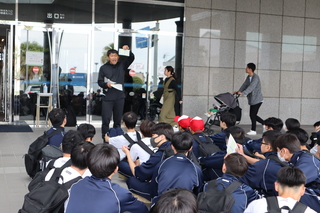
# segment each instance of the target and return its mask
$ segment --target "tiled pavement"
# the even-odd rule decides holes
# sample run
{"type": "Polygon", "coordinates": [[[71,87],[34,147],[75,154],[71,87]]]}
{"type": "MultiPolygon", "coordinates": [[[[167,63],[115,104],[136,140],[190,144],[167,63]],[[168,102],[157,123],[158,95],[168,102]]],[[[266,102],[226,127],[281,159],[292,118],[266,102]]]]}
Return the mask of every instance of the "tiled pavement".
{"type": "MultiPolygon", "coordinates": [[[[25,171],[24,165],[23,156],[27,151],[30,143],[32,142],[48,128],[35,128],[31,126],[33,128],[33,132],[21,133],[0,133],[0,139],[1,143],[0,148],[0,213],[16,213],[21,206],[23,202],[24,196],[27,192],[27,186],[30,181],[30,179],[25,171]]],[[[118,175],[114,175],[113,181],[119,184],[124,187],[126,187],[124,180],[120,179],[118,175]]],[[[97,132],[93,142],[96,144],[101,142],[100,134],[101,136],[100,128],[96,128],[97,132]]],[[[312,132],[313,128],[312,126],[302,126],[308,133],[312,132]]],[[[261,137],[262,128],[259,125],[260,132],[258,128],[258,135],[250,138],[257,138],[261,137]]],[[[251,128],[247,125],[239,125],[242,127],[247,131],[251,128]]],[[[215,132],[219,132],[219,128],[215,127],[215,132]]],[[[68,130],[73,128],[65,128],[68,130]]]]}

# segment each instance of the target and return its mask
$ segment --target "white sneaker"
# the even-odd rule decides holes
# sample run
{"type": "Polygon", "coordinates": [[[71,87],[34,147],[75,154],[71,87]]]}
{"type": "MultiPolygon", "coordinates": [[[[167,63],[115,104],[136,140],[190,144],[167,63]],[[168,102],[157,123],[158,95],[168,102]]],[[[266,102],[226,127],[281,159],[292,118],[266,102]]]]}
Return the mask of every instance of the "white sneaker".
{"type": "Polygon", "coordinates": [[[256,135],[257,134],[256,131],[251,130],[245,134],[249,135],[256,135]]]}

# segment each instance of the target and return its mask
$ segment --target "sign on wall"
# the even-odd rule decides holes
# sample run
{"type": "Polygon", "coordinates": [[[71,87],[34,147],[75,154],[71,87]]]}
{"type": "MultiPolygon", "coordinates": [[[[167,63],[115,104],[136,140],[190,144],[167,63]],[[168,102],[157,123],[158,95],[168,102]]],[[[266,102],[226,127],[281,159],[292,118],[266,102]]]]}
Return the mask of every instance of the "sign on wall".
{"type": "Polygon", "coordinates": [[[37,52],[31,51],[27,51],[26,54],[26,64],[29,65],[39,66],[43,66],[44,56],[43,52],[37,52]]]}

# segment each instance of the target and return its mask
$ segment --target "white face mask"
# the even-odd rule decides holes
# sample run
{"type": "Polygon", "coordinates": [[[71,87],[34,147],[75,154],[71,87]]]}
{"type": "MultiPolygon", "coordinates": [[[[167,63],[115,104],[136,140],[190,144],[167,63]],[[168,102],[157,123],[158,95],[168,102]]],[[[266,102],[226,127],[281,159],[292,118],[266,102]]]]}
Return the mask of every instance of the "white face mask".
{"type": "Polygon", "coordinates": [[[280,161],[285,162],[287,162],[284,157],[281,157],[280,152],[277,152],[277,155],[280,160],[280,161]]]}

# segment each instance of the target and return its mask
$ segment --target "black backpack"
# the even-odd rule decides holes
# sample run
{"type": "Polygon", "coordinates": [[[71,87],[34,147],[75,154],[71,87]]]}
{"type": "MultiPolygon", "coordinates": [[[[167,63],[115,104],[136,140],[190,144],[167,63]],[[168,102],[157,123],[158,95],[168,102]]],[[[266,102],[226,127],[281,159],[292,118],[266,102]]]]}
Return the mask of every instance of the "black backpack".
{"type": "Polygon", "coordinates": [[[19,213],[60,213],[64,212],[64,203],[67,199],[69,195],[68,190],[74,183],[81,179],[81,176],[80,176],[65,183],[61,184],[58,183],[63,168],[56,168],[50,180],[48,181],[43,181],[39,184],[30,192],[25,195],[24,202],[22,207],[19,211],[19,213]]]}
{"type": "Polygon", "coordinates": [[[130,147],[134,144],[136,143],[137,144],[144,150],[148,153],[148,154],[153,155],[154,153],[146,144],[141,141],[141,137],[139,133],[136,131],[137,140],[136,142],[132,140],[132,138],[127,134],[125,134],[123,135],[129,143],[130,143],[128,147],[130,147]]]}
{"type": "Polygon", "coordinates": [[[216,180],[213,180],[208,182],[208,190],[204,192],[199,193],[197,198],[198,206],[198,213],[232,213],[232,207],[235,201],[234,196],[233,198],[232,194],[237,188],[241,186],[241,183],[237,181],[233,181],[228,187],[222,190],[221,191],[217,189],[218,183],[217,185],[216,180]]]}
{"type": "Polygon", "coordinates": [[[46,168],[47,162],[51,161],[49,160],[54,160],[59,158],[63,156],[63,151],[59,148],[53,145],[46,145],[41,151],[42,160],[41,158],[42,163],[41,170],[45,170],[46,168]]]}
{"type": "Polygon", "coordinates": [[[56,134],[57,133],[62,131],[62,129],[60,128],[58,128],[50,134],[48,136],[46,132],[44,132],[44,134],[40,136],[29,146],[28,153],[24,155],[25,166],[27,174],[32,178],[34,177],[37,172],[41,170],[40,165],[40,161],[42,157],[41,152],[42,154],[42,150],[48,143],[49,138],[56,134]]]}
{"type": "MultiPolygon", "coordinates": [[[[32,180],[29,184],[28,186],[28,190],[31,191],[38,185],[45,181],[45,178],[51,169],[55,168],[54,166],[55,160],[51,160],[48,165],[45,169],[45,170],[37,172],[33,179],[32,180]]],[[[61,168],[63,169],[67,167],[71,166],[71,159],[69,159],[65,164],[60,167],[61,168]]]]}
{"type": "Polygon", "coordinates": [[[267,202],[267,213],[281,213],[281,209],[287,209],[289,213],[304,213],[307,208],[307,206],[299,202],[296,202],[296,203],[292,210],[289,207],[285,208],[283,207],[279,208],[279,206],[278,202],[277,197],[271,196],[266,198],[267,202]]]}
{"type": "Polygon", "coordinates": [[[219,147],[213,143],[213,142],[209,137],[205,136],[205,141],[202,141],[199,137],[198,135],[193,134],[193,137],[195,140],[199,145],[199,157],[206,157],[211,155],[216,152],[221,151],[219,147]]]}

